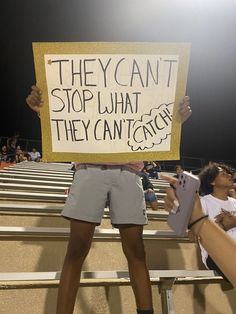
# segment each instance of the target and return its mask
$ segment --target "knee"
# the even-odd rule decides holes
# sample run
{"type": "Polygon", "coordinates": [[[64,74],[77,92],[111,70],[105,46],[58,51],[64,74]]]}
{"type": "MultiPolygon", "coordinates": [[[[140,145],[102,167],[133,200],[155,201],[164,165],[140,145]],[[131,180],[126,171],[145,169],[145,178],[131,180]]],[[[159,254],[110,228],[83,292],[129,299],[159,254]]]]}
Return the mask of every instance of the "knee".
{"type": "Polygon", "coordinates": [[[71,240],[70,238],[67,249],[67,257],[69,257],[71,259],[77,260],[81,259],[85,259],[89,251],[90,247],[90,243],[84,239],[77,239],[71,240]]]}

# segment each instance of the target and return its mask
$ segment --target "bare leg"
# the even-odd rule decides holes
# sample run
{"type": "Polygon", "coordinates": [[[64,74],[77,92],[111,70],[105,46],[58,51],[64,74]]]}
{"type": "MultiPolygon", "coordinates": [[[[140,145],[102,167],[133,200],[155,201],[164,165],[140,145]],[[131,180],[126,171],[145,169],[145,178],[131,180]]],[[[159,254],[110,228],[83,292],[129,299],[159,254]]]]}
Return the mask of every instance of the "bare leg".
{"type": "Polygon", "coordinates": [[[61,275],[58,293],[57,302],[57,309],[56,314],[72,314],[73,312],[76,296],[78,290],[82,266],[85,259],[89,251],[91,244],[95,228],[95,224],[76,220],[71,220],[70,227],[70,237],[64,262],[61,275]]]}
{"type": "Polygon", "coordinates": [[[143,240],[142,236],[143,230],[143,226],[137,225],[119,225],[119,229],[122,243],[122,247],[125,255],[127,259],[132,288],[135,296],[137,308],[140,310],[150,310],[153,308],[151,286],[150,282],[149,273],[146,264],[146,258],[143,240]]]}
{"type": "Polygon", "coordinates": [[[158,210],[158,202],[156,201],[152,202],[150,202],[150,205],[151,209],[155,211],[158,210]]]}

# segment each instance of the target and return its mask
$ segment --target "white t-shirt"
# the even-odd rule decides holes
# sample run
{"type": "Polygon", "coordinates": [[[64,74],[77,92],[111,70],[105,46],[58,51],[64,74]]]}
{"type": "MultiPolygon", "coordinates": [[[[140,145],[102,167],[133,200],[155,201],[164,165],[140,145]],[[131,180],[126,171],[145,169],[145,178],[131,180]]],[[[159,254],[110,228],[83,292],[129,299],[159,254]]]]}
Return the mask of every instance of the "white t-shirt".
{"type": "MultiPolygon", "coordinates": [[[[201,202],[204,213],[209,215],[209,219],[215,221],[215,217],[219,214],[221,213],[221,209],[225,209],[224,210],[229,212],[234,215],[236,215],[236,199],[229,197],[226,201],[216,198],[210,194],[207,195],[200,198],[201,202]]],[[[206,267],[207,267],[206,262],[208,255],[207,251],[200,245],[201,251],[202,260],[206,267]]],[[[236,240],[236,227],[227,231],[228,235],[234,239],[236,240]]]]}
{"type": "Polygon", "coordinates": [[[40,153],[36,151],[37,152],[29,152],[30,158],[31,156],[32,161],[34,161],[39,158],[41,157],[40,153]]]}

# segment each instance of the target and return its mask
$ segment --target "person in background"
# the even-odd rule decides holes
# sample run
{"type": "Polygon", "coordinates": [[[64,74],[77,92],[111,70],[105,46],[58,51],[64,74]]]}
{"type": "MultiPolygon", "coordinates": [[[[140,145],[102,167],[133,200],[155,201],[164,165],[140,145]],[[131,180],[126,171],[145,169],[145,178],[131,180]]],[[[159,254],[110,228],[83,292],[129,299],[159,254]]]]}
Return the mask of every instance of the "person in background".
{"type": "Polygon", "coordinates": [[[19,144],[16,148],[15,155],[15,159],[16,163],[18,163],[22,161],[23,152],[20,145],[19,144]]]}
{"type": "Polygon", "coordinates": [[[140,173],[139,174],[140,177],[142,181],[143,190],[144,190],[145,201],[149,204],[150,204],[151,209],[156,211],[157,209],[158,211],[158,203],[156,195],[154,191],[154,187],[152,183],[151,183],[145,167],[144,167],[140,173]]]}
{"type": "MultiPolygon", "coordinates": [[[[231,237],[216,223],[211,219],[209,217],[203,210],[200,199],[198,194],[196,194],[195,201],[191,215],[188,227],[193,233],[200,243],[202,247],[206,250],[214,261],[217,266],[224,274],[236,289],[236,269],[235,265],[236,255],[236,241],[231,237]]],[[[165,209],[170,212],[175,206],[175,202],[178,201],[175,193],[175,189],[171,187],[166,189],[166,195],[164,199],[165,209]]],[[[164,179],[172,185],[176,183],[177,179],[172,177],[165,176],[164,179]]]]}
{"type": "MultiPolygon", "coordinates": [[[[174,173],[173,177],[178,179],[181,174],[184,170],[181,165],[180,166],[179,164],[175,166],[175,175],[174,173]]],[[[170,185],[174,190],[175,188],[171,183],[170,185]]]]}
{"type": "Polygon", "coordinates": [[[181,172],[182,174],[184,170],[180,164],[179,164],[175,166],[175,173],[174,177],[179,178],[179,177],[181,174],[181,172]]]}
{"type": "Polygon", "coordinates": [[[232,178],[234,182],[232,189],[229,190],[229,196],[235,198],[236,200],[236,171],[234,168],[233,171],[232,178]]]}
{"type": "Polygon", "coordinates": [[[32,151],[30,152],[28,152],[31,161],[40,162],[41,155],[37,150],[36,148],[32,148],[32,151]]]}
{"type": "Polygon", "coordinates": [[[1,149],[0,155],[0,159],[1,161],[5,161],[6,163],[8,155],[7,149],[7,146],[5,145],[3,145],[1,149]]]}
{"type": "MultiPolygon", "coordinates": [[[[221,163],[214,163],[203,168],[199,174],[199,178],[201,182],[200,189],[200,195],[202,195],[200,199],[203,210],[204,213],[208,215],[210,219],[220,226],[229,236],[236,240],[236,199],[229,197],[229,192],[232,188],[234,184],[232,176],[233,171],[231,167],[225,164],[221,163]]],[[[217,271],[220,275],[225,276],[219,267],[215,263],[215,262],[208,252],[201,246],[201,250],[202,260],[206,268],[217,271]]]]}
{"type": "Polygon", "coordinates": [[[159,172],[161,171],[161,167],[159,163],[160,162],[154,161],[145,161],[144,163],[146,171],[147,171],[149,177],[151,178],[158,179],[159,177],[159,172]]]}
{"type": "Polygon", "coordinates": [[[8,154],[7,161],[8,162],[12,163],[16,161],[15,159],[16,153],[17,144],[19,136],[19,133],[17,132],[15,132],[13,136],[9,137],[7,140],[7,150],[8,154]]]}
{"type": "MultiPolygon", "coordinates": [[[[112,224],[119,229],[122,244],[122,248],[128,263],[132,289],[134,293],[138,314],[154,314],[152,299],[151,284],[146,262],[146,256],[142,234],[143,234],[143,226],[147,224],[146,208],[141,179],[138,174],[142,169],[144,165],[142,161],[138,162],[131,162],[121,163],[97,163],[77,164],[74,178],[64,208],[62,212],[62,216],[70,220],[70,237],[60,279],[57,301],[57,307],[56,314],[72,314],[78,289],[82,267],[85,259],[90,249],[96,225],[100,224],[107,199],[109,196],[110,214],[112,224]],[[93,192],[91,198],[91,186],[93,186],[93,192]]],[[[43,104],[42,93],[38,86],[33,86],[30,95],[25,99],[30,108],[39,113],[43,104]]],[[[179,105],[179,112],[182,123],[190,117],[191,111],[189,104],[189,97],[185,96],[179,105]]]]}

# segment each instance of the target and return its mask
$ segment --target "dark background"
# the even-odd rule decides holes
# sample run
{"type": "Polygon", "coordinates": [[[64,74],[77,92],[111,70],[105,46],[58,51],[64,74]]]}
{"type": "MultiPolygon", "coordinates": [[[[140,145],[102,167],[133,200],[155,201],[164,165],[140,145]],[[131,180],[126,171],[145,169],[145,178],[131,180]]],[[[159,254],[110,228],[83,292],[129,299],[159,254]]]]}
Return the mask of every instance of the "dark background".
{"type": "Polygon", "coordinates": [[[32,42],[75,41],[110,41],[173,42],[190,42],[192,46],[186,94],[190,96],[193,113],[191,118],[183,126],[181,149],[181,155],[204,158],[214,160],[236,160],[235,151],[236,85],[236,0],[144,0],[69,0],[65,1],[61,0],[2,0],[0,24],[1,36],[1,111],[0,136],[10,136],[17,131],[24,138],[40,140],[40,123],[35,113],[26,106],[25,99],[35,81],[32,48],[32,42]]]}

